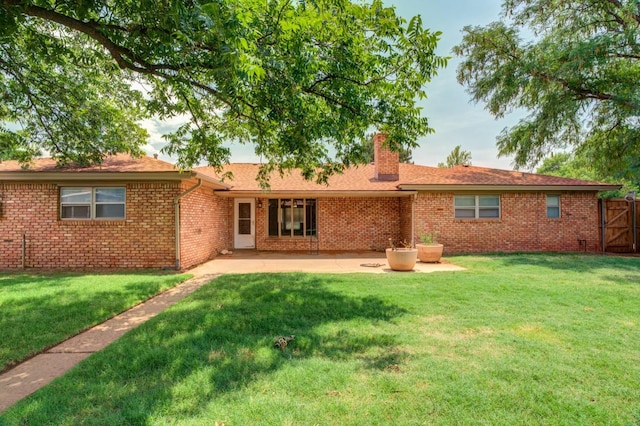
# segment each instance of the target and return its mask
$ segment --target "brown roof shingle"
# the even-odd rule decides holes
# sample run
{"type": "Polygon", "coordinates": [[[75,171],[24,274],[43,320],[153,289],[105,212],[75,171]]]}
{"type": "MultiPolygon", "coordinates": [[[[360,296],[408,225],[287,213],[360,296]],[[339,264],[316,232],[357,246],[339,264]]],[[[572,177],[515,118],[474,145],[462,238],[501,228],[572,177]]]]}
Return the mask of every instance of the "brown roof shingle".
{"type": "Polygon", "coordinates": [[[115,172],[119,173],[124,172],[165,172],[170,171],[175,172],[180,170],[173,165],[165,161],[146,156],[135,158],[125,154],[118,154],[104,158],[103,164],[86,167],[73,166],[63,167],[59,167],[54,159],[50,158],[43,158],[35,159],[25,167],[22,167],[18,161],[2,161],[0,164],[0,172],[51,172],[74,173],[115,172]]]}
{"type": "MultiPolygon", "coordinates": [[[[342,174],[337,174],[329,178],[329,185],[319,184],[304,179],[299,170],[293,170],[286,172],[282,178],[277,171],[270,174],[270,182],[271,191],[324,191],[396,191],[398,182],[385,182],[373,180],[373,165],[365,165],[348,169],[342,174]]],[[[231,172],[234,179],[224,181],[230,185],[232,191],[261,191],[261,187],[256,179],[260,164],[234,163],[227,165],[223,168],[223,173],[231,172]]],[[[199,173],[218,178],[222,175],[216,173],[212,167],[199,167],[193,170],[199,173]]]]}
{"type": "MultiPolygon", "coordinates": [[[[581,189],[589,191],[618,188],[618,185],[552,176],[470,166],[458,166],[451,168],[442,168],[400,163],[399,181],[378,181],[374,179],[374,164],[369,164],[348,169],[344,173],[330,177],[328,185],[321,185],[303,179],[299,171],[293,170],[281,177],[276,171],[270,175],[271,192],[302,192],[306,191],[321,192],[340,192],[395,191],[400,189],[429,190],[428,186],[456,189],[465,186],[493,188],[515,187],[525,189],[532,189],[542,187],[554,187],[568,189],[581,189]]],[[[225,182],[231,186],[230,191],[257,192],[262,191],[256,179],[260,164],[235,163],[225,166],[222,173],[231,172],[234,178],[225,182]]],[[[198,167],[195,171],[219,179],[221,175],[210,167],[198,167]]]]}
{"type": "MultiPolygon", "coordinates": [[[[378,181],[374,179],[374,164],[369,164],[347,169],[344,173],[330,177],[328,186],[305,180],[298,170],[287,171],[282,178],[276,171],[270,175],[271,192],[287,192],[342,193],[367,193],[406,190],[459,190],[467,188],[491,190],[506,189],[522,190],[547,189],[560,189],[593,191],[617,189],[618,185],[552,176],[471,166],[458,166],[451,168],[443,168],[406,164],[399,164],[399,181],[378,181]]],[[[193,176],[192,171],[186,171],[183,175],[178,168],[165,161],[146,156],[135,158],[125,154],[106,157],[103,164],[89,167],[59,167],[52,158],[36,159],[25,169],[16,161],[8,161],[0,162],[0,178],[18,174],[25,179],[43,174],[59,173],[67,176],[86,173],[106,175],[118,173],[150,173],[159,178],[170,174],[177,178],[188,178],[193,176]]],[[[256,179],[261,164],[235,163],[224,166],[220,174],[212,167],[198,167],[192,170],[199,176],[221,188],[229,187],[230,192],[261,193],[262,189],[256,179]],[[232,180],[221,178],[228,171],[234,176],[232,180]]]]}
{"type": "Polygon", "coordinates": [[[450,168],[431,168],[433,173],[420,173],[416,176],[401,180],[401,185],[478,185],[501,186],[576,186],[611,185],[606,183],[588,181],[570,178],[514,171],[486,168],[474,166],[464,166],[461,165],[450,168]]]}

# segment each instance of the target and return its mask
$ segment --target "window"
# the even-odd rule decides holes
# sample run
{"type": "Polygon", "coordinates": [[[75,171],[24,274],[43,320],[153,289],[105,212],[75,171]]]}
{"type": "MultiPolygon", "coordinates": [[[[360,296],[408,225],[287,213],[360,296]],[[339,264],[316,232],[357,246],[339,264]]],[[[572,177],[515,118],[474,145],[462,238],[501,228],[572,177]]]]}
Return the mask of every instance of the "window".
{"type": "Polygon", "coordinates": [[[546,195],[547,214],[547,218],[560,218],[560,195],[546,195]]]}
{"type": "Polygon", "coordinates": [[[500,199],[499,195],[456,195],[454,199],[454,217],[457,219],[496,219],[500,217],[500,199]]]}
{"type": "Polygon", "coordinates": [[[278,237],[297,237],[312,236],[316,235],[316,199],[270,199],[268,206],[268,235],[278,237]]]}
{"type": "Polygon", "coordinates": [[[125,188],[119,187],[82,187],[70,188],[60,188],[61,219],[125,219],[125,203],[126,193],[125,188]]]}

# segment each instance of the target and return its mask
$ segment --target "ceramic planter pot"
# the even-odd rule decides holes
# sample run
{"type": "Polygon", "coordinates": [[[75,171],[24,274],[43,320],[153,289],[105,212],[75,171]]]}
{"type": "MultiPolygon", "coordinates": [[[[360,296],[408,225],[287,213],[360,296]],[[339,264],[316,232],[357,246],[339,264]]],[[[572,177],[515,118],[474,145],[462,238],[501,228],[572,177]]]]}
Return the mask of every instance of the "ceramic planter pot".
{"type": "Polygon", "coordinates": [[[418,258],[421,262],[430,263],[434,263],[439,262],[443,253],[443,244],[416,244],[416,248],[418,251],[418,258]]]}
{"type": "Polygon", "coordinates": [[[387,260],[390,268],[395,271],[408,271],[413,270],[417,259],[418,250],[414,248],[395,248],[397,249],[386,248],[386,254],[387,260]]]}

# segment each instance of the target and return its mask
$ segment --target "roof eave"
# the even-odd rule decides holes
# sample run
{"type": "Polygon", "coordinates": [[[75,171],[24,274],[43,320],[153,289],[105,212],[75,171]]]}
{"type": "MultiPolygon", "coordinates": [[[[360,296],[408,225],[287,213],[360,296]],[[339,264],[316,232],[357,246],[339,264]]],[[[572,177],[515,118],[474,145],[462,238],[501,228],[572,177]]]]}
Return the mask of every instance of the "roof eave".
{"type": "Polygon", "coordinates": [[[10,172],[0,172],[0,181],[27,182],[73,182],[96,181],[112,181],[116,182],[131,181],[179,181],[194,178],[199,178],[209,186],[217,190],[225,190],[230,188],[231,186],[207,175],[192,171],[166,171],[144,172],[131,172],[97,171],[86,172],[80,171],[12,171],[10,172]]]}
{"type": "Polygon", "coordinates": [[[292,198],[320,198],[343,197],[369,197],[373,198],[394,197],[409,197],[418,193],[415,191],[384,190],[356,191],[330,190],[302,190],[298,191],[294,190],[281,190],[267,191],[245,190],[237,190],[231,189],[227,191],[215,191],[216,195],[223,197],[236,198],[281,198],[285,197],[292,198]]]}
{"type": "Polygon", "coordinates": [[[216,190],[227,190],[231,188],[231,185],[225,183],[219,180],[213,178],[205,174],[198,172],[191,172],[193,176],[200,179],[204,182],[208,184],[208,186],[212,187],[216,190]]]}
{"type": "Polygon", "coordinates": [[[167,172],[109,172],[105,171],[85,172],[73,172],[57,171],[49,172],[27,171],[19,171],[17,172],[0,172],[0,181],[41,182],[49,181],[53,181],[57,182],[66,181],[76,182],[81,181],[176,181],[193,178],[196,174],[190,171],[182,172],[175,171],[167,172]]]}
{"type": "Polygon", "coordinates": [[[488,192],[523,191],[527,192],[540,191],[584,191],[589,192],[594,191],[596,192],[617,190],[621,188],[621,185],[598,184],[582,185],[484,185],[462,184],[436,184],[432,185],[416,184],[400,184],[399,188],[403,190],[424,191],[475,191],[488,192]]]}

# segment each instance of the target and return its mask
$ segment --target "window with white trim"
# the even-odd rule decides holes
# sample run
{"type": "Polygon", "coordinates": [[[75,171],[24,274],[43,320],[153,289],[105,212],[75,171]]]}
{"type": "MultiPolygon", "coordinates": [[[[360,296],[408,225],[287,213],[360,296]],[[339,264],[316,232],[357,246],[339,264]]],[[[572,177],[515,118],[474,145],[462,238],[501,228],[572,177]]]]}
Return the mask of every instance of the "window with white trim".
{"type": "Polygon", "coordinates": [[[60,217],[63,219],[125,219],[125,209],[126,189],[123,187],[62,187],[60,190],[60,217]]]}
{"type": "Polygon", "coordinates": [[[317,231],[316,218],[316,205],[317,203],[315,199],[269,199],[268,206],[268,235],[271,237],[294,237],[315,236],[317,231]]]}
{"type": "Polygon", "coordinates": [[[547,195],[546,198],[547,218],[560,218],[560,195],[547,195]]]}
{"type": "Polygon", "coordinates": [[[456,195],[454,198],[454,217],[457,219],[496,219],[500,218],[500,195],[456,195]]]}

